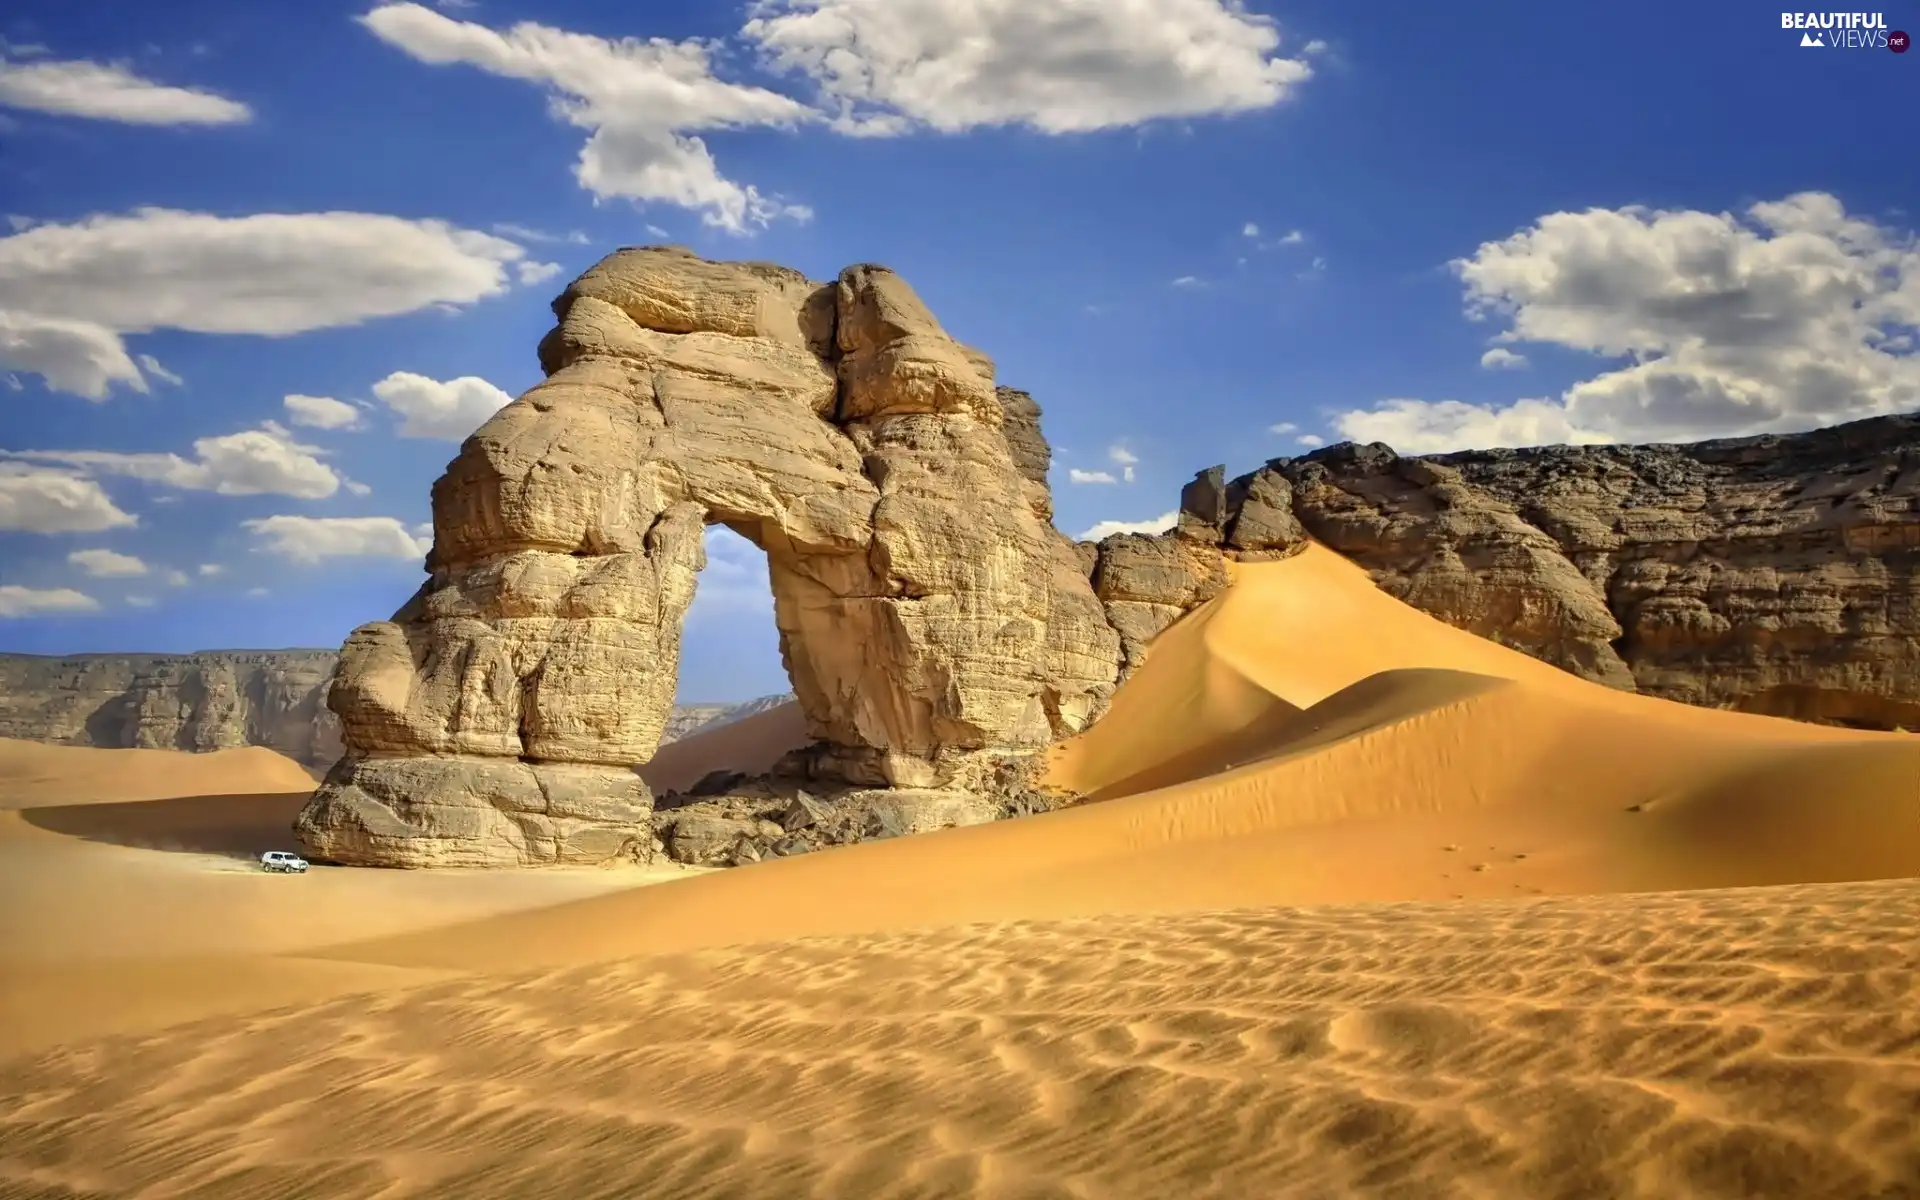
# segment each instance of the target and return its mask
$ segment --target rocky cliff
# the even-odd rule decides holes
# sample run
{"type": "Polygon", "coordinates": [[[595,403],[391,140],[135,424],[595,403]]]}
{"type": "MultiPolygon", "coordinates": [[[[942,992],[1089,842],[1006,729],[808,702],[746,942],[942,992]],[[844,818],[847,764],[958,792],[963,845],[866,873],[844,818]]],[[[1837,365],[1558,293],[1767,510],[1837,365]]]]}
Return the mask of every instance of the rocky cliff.
{"type": "Polygon", "coordinates": [[[1920,418],[1894,415],[1812,432],[1677,445],[1552,447],[1406,458],[1383,445],[1342,444],[1269,464],[1229,483],[1220,469],[1201,473],[1183,496],[1179,530],[1152,538],[1120,538],[1082,549],[1109,609],[1146,600],[1129,646],[1220,585],[1210,547],[1224,559],[1285,553],[1309,536],[1364,566],[1383,589],[1444,621],[1607,685],[1694,704],[1877,729],[1920,728],[1920,418]]]}
{"type": "MultiPolygon", "coordinates": [[[[0,654],[0,737],[104,748],[150,748],[201,751],[248,745],[273,748],[322,777],[343,754],[338,718],[326,706],[326,690],[339,654],[335,650],[212,651],[181,655],[95,654],[64,657],[0,654]]],[[[748,716],[792,699],[786,693],[738,703],[677,705],[669,711],[662,742],[748,716]]]]}
{"type": "Polygon", "coordinates": [[[325,693],[338,653],[330,650],[278,650],[274,651],[217,651],[180,655],[98,654],[59,658],[0,654],[0,736],[108,748],[144,748],[204,751],[249,745],[269,747],[321,774],[342,754],[338,719],[325,706],[325,693]]]}

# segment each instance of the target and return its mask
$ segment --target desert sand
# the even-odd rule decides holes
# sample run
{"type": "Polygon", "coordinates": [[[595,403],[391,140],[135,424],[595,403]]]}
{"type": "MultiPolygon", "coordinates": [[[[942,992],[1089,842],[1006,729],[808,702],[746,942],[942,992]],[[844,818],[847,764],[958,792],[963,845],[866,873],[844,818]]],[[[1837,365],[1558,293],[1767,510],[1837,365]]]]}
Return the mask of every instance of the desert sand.
{"type": "MultiPolygon", "coordinates": [[[[105,750],[58,768],[28,762],[41,749],[0,745],[10,811],[0,819],[0,1142],[0,1195],[1327,1197],[1920,1197],[1920,738],[1822,728],[1615,693],[1442,625],[1385,596],[1347,562],[1316,547],[1287,561],[1238,566],[1233,588],[1165,633],[1102,723],[1054,752],[1051,779],[1090,798],[1062,812],[675,879],[637,870],[445,874],[318,869],[302,879],[263,876],[243,862],[300,799],[274,763],[191,761],[147,799],[105,750]],[[192,785],[194,768],[223,771],[220,787],[192,785]]],[[[678,743],[673,779],[769,761],[800,733],[790,709],[678,743]]]]}

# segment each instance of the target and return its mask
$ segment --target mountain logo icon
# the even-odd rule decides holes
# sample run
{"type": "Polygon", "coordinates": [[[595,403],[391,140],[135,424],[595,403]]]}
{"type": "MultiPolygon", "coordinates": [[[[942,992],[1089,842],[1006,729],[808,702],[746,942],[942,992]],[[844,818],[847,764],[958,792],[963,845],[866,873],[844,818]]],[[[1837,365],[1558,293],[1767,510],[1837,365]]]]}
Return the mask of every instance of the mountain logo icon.
{"type": "Polygon", "coordinates": [[[1809,32],[1803,34],[1802,41],[1798,44],[1802,47],[1819,47],[1824,48],[1824,44],[1821,35],[1809,32]]]}

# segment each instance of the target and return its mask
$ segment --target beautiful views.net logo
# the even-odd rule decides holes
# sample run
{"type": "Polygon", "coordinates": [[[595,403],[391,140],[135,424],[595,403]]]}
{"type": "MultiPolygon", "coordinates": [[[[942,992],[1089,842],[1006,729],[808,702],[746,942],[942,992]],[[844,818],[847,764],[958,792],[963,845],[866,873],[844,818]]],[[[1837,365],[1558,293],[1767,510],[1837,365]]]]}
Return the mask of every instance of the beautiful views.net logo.
{"type": "Polygon", "coordinates": [[[1889,49],[1896,53],[1904,53],[1910,46],[1909,35],[1903,31],[1889,29],[1883,13],[1839,12],[1814,13],[1802,12],[1781,13],[1783,29],[1802,31],[1800,46],[1822,48],[1889,49]]]}

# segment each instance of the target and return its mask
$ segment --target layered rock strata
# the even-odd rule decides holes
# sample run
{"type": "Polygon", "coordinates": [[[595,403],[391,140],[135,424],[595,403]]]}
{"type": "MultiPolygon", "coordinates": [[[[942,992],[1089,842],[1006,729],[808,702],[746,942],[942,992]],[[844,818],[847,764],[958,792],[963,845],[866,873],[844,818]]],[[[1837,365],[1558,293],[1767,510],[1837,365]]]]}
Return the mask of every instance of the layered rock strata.
{"type": "Polygon", "coordinates": [[[995,389],[990,360],[949,338],[905,281],[880,266],[853,266],[828,285],[768,264],[707,262],[673,247],[616,252],[587,272],[554,303],[558,324],[539,346],[547,378],[473,434],[433,490],[435,538],[424,586],[391,620],[360,627],[346,642],[331,699],[349,750],[295,824],[303,843],[326,860],[389,865],[493,865],[604,860],[646,845],[651,798],[632,768],[653,756],[676,681],[681,621],[704,562],[703,527],[723,523],[767,553],[782,655],[814,741],[803,772],[853,786],[927,789],[962,785],[979,755],[1033,749],[1082,728],[1102,711],[1115,682],[1120,649],[1069,541],[1052,529],[1039,439],[1020,393],[995,389]]]}
{"type": "Polygon", "coordinates": [[[318,774],[329,769],[342,753],[339,722],[324,701],[336,654],[330,650],[279,650],[275,651],[213,651],[179,655],[93,654],[64,657],[0,654],[0,737],[115,749],[129,748],[207,751],[258,744],[276,750],[318,774]]]}

